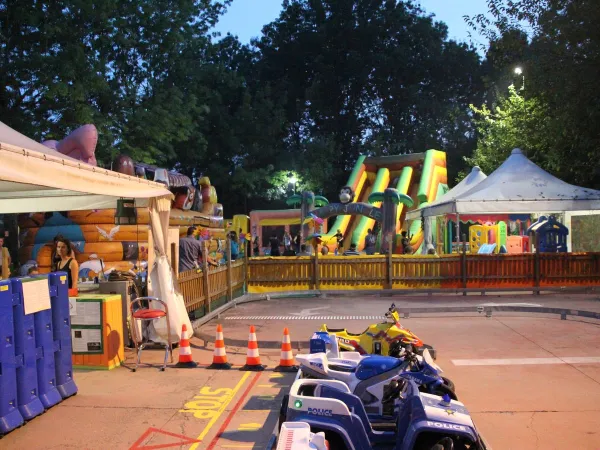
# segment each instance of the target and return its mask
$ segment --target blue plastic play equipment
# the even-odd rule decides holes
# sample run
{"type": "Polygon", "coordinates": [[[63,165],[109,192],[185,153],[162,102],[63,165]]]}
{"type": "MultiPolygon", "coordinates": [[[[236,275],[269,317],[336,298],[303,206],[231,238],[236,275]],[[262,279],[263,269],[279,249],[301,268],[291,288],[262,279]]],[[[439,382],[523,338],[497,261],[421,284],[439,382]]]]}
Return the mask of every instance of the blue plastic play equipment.
{"type": "Polygon", "coordinates": [[[569,231],[567,227],[557,221],[554,216],[547,217],[545,216],[540,216],[539,219],[528,228],[527,234],[537,234],[539,239],[538,241],[539,251],[548,253],[567,252],[567,245],[566,241],[569,231]]]}
{"type": "Polygon", "coordinates": [[[77,393],[77,388],[73,380],[70,321],[67,279],[66,273],[59,272],[35,277],[14,278],[10,280],[0,281],[0,436],[9,432],[70,396],[77,393]],[[47,285],[50,302],[49,308],[27,314],[25,312],[25,299],[23,287],[27,282],[41,281],[47,285]]]}

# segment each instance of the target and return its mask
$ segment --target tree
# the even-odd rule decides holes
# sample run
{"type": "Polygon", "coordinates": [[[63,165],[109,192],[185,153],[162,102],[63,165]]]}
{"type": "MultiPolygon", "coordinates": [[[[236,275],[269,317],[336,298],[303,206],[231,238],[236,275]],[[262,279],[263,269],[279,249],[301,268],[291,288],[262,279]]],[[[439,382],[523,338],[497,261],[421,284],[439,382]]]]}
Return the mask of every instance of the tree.
{"type": "Polygon", "coordinates": [[[325,195],[331,195],[347,177],[347,173],[360,153],[393,154],[423,151],[429,148],[442,148],[452,155],[465,154],[473,147],[474,135],[468,105],[479,100],[481,91],[479,58],[474,50],[447,39],[447,27],[425,15],[421,9],[410,2],[378,0],[355,0],[343,2],[335,0],[287,0],[279,19],[263,27],[263,37],[255,43],[261,54],[259,65],[262,79],[276,80],[274,91],[286,99],[286,113],[290,131],[287,143],[293,160],[312,161],[311,149],[324,149],[315,168],[326,167],[328,171],[325,195]]]}
{"type": "Polygon", "coordinates": [[[522,63],[526,80],[526,94],[528,98],[536,98],[546,105],[546,111],[555,124],[553,148],[559,163],[558,172],[563,179],[572,183],[593,187],[600,187],[600,162],[597,157],[597,150],[600,139],[600,94],[596,86],[597,75],[600,69],[600,37],[597,26],[600,16],[600,3],[592,0],[493,0],[489,2],[490,18],[481,15],[467,19],[475,28],[493,41],[499,40],[514,30],[523,28],[530,38],[529,47],[521,61],[514,61],[515,65],[522,63]]]}
{"type": "MultiPolygon", "coordinates": [[[[548,107],[535,98],[527,99],[518,93],[514,86],[509,86],[509,96],[500,100],[493,112],[484,105],[480,108],[470,106],[475,114],[475,123],[478,133],[477,147],[474,151],[472,156],[465,159],[469,166],[479,166],[484,173],[491,173],[501,165],[514,148],[520,148],[526,152],[528,157],[547,170],[555,173],[559,171],[561,165],[560,156],[556,152],[553,145],[558,134],[556,124],[551,118],[548,107]]],[[[460,177],[464,177],[467,173],[461,172],[460,177]]]]}
{"type": "Polygon", "coordinates": [[[96,156],[107,164],[115,153],[124,152],[147,162],[162,162],[172,156],[176,145],[190,135],[188,116],[198,112],[195,98],[184,95],[185,87],[172,83],[171,70],[190,41],[207,45],[206,35],[230,0],[218,1],[206,0],[142,1],[138,0],[93,2],[88,0],[42,1],[25,0],[21,1],[1,0],[0,5],[0,62],[0,114],[9,125],[34,138],[59,138],[83,123],[94,123],[101,133],[96,156]]]}

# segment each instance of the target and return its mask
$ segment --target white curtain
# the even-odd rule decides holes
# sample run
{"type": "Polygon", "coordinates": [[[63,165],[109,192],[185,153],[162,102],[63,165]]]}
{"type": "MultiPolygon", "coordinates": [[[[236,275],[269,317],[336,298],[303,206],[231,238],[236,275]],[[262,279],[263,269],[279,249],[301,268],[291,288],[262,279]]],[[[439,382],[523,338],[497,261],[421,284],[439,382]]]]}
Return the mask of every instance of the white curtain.
{"type": "MultiPolygon", "coordinates": [[[[161,197],[152,199],[149,206],[150,216],[150,230],[154,244],[155,258],[153,266],[148,268],[149,272],[150,290],[149,295],[159,298],[168,305],[171,334],[172,341],[180,340],[182,325],[185,324],[189,334],[193,329],[186,310],[183,296],[177,289],[176,277],[168,260],[167,254],[168,250],[168,240],[169,220],[171,205],[171,198],[161,197]]],[[[154,321],[149,328],[150,339],[156,342],[167,342],[167,329],[165,320],[154,321]]],[[[159,304],[153,307],[160,307],[159,304]]]]}

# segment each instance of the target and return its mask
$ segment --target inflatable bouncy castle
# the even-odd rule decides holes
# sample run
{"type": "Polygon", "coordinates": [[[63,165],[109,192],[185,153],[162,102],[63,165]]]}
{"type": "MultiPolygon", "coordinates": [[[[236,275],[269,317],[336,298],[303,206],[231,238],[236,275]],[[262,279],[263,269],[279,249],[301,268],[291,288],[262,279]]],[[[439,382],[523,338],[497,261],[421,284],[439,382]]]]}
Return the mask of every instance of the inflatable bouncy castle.
{"type": "MultiPolygon", "coordinates": [[[[71,241],[80,267],[80,277],[95,277],[101,272],[107,274],[114,270],[124,271],[145,269],[148,256],[149,213],[147,208],[133,207],[122,201],[117,209],[24,214],[19,216],[20,240],[19,259],[24,268],[37,265],[41,274],[50,271],[54,237],[59,234],[71,241]]],[[[189,226],[197,226],[200,237],[211,241],[211,250],[214,254],[220,249],[219,240],[225,237],[222,205],[218,203],[217,194],[208,177],[198,179],[198,189],[194,186],[190,178],[185,175],[149,165],[136,163],[128,156],[120,155],[113,161],[112,170],[125,174],[164,183],[175,196],[171,210],[170,227],[180,227],[180,235],[185,235],[189,226]]],[[[62,141],[47,141],[42,144],[92,165],[96,165],[95,150],[97,139],[97,129],[92,125],[86,125],[79,128],[62,141]]]]}

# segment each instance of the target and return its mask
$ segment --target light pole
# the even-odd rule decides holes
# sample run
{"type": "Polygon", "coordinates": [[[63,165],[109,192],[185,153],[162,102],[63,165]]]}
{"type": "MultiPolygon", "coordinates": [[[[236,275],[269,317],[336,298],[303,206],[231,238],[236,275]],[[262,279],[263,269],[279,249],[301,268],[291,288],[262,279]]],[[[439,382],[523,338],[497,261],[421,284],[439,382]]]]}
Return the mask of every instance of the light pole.
{"type": "Polygon", "coordinates": [[[291,184],[293,187],[293,192],[295,195],[296,191],[296,185],[298,181],[295,175],[294,174],[290,174],[289,176],[288,174],[289,184],[291,184]]]}
{"type": "Polygon", "coordinates": [[[524,90],[525,82],[525,77],[523,73],[523,71],[521,67],[517,67],[514,69],[514,73],[517,75],[522,75],[522,86],[520,90],[524,90]]]}

